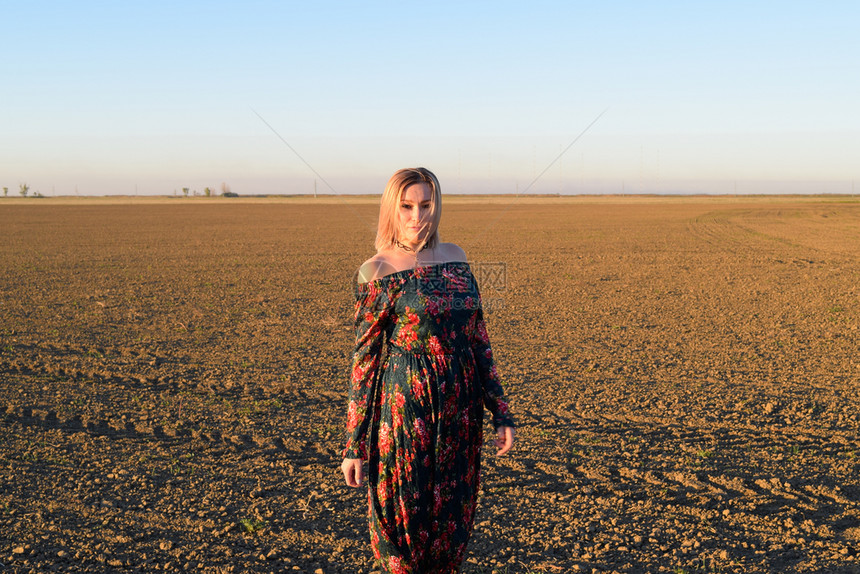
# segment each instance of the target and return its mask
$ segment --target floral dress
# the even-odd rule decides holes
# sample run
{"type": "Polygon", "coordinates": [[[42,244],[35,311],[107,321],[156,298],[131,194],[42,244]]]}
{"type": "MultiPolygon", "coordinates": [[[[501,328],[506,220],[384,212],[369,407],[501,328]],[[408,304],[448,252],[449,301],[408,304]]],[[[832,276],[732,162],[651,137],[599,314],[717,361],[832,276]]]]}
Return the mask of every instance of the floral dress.
{"type": "Polygon", "coordinates": [[[353,360],[344,458],[361,458],[368,461],[369,524],[372,550],[380,566],[392,574],[446,574],[459,572],[472,529],[477,499],[484,405],[491,411],[495,428],[513,425],[492,356],[477,287],[468,263],[450,262],[400,271],[358,286],[356,294],[356,344],[353,360]]]}

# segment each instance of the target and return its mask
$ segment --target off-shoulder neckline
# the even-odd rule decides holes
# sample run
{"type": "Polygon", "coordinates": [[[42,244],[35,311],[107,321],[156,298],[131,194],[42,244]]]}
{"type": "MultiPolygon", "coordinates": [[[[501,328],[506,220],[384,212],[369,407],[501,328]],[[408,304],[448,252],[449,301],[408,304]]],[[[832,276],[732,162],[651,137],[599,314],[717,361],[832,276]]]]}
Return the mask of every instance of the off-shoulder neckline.
{"type": "Polygon", "coordinates": [[[421,269],[426,269],[450,265],[464,265],[468,266],[468,262],[464,261],[453,260],[427,265],[420,265],[391,273],[371,280],[363,283],[356,283],[359,288],[389,280],[398,276],[405,274],[409,275],[421,269]]]}

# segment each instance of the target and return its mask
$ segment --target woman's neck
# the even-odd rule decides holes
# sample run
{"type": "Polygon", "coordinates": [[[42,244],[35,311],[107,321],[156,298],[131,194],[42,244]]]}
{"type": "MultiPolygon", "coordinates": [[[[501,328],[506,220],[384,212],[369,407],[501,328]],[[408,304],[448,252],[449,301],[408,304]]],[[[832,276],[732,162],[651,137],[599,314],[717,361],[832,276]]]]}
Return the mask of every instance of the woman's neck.
{"type": "Polygon", "coordinates": [[[426,243],[423,245],[419,242],[402,241],[398,239],[395,239],[395,244],[396,248],[404,252],[409,253],[415,255],[419,252],[424,250],[428,248],[428,244],[426,243]]]}

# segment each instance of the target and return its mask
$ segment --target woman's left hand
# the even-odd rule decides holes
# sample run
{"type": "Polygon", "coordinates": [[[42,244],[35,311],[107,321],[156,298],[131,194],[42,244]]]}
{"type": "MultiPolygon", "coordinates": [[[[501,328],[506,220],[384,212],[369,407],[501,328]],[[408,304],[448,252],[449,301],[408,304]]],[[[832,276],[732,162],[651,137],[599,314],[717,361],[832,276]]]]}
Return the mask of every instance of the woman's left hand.
{"type": "Polygon", "coordinates": [[[497,433],[497,437],[494,442],[498,449],[496,455],[499,456],[506,454],[513,446],[515,434],[515,429],[512,427],[503,426],[498,428],[497,433]]]}

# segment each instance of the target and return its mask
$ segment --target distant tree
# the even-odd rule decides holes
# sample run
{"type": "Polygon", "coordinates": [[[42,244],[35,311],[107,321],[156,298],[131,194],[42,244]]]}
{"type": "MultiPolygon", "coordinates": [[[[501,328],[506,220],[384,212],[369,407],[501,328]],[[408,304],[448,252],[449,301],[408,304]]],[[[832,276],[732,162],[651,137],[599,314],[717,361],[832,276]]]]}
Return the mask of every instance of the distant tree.
{"type": "Polygon", "coordinates": [[[189,188],[187,187],[183,187],[182,190],[184,196],[187,197],[189,193],[189,188]]]}
{"type": "Polygon", "coordinates": [[[4,197],[8,196],[8,187],[3,187],[3,189],[4,197]]]}
{"type": "Polygon", "coordinates": [[[22,197],[27,197],[27,195],[29,191],[29,186],[25,183],[19,185],[19,192],[22,197]]]}
{"type": "Polygon", "coordinates": [[[205,197],[210,197],[211,195],[211,190],[209,187],[205,187],[204,189],[204,193],[205,197]]]}
{"type": "Polygon", "coordinates": [[[222,196],[223,195],[227,196],[226,195],[230,193],[230,187],[226,182],[222,182],[221,187],[222,196]]]}

